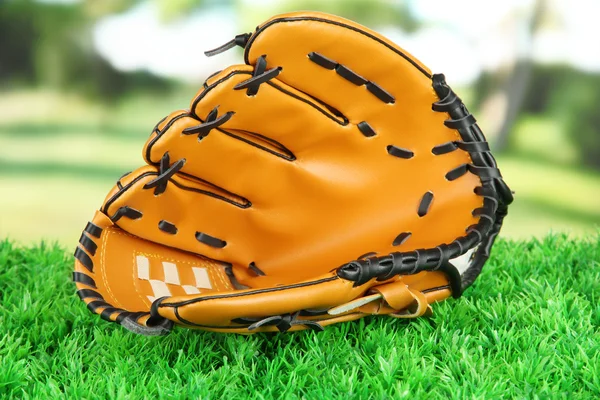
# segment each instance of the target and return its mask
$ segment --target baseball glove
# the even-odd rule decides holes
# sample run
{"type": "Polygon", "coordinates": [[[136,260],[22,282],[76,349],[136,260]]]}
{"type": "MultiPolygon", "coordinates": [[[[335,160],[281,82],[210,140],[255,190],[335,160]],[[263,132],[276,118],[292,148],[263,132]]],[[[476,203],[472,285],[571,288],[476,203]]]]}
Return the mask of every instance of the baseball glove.
{"type": "Polygon", "coordinates": [[[250,34],[244,34],[208,54],[216,54],[236,45],[244,47],[245,65],[234,65],[209,77],[187,110],[173,112],[155,126],[142,152],[147,165],[121,177],[80,237],[73,277],[80,297],[92,312],[142,335],[166,334],[174,323],[191,328],[240,333],[309,329],[320,330],[327,325],[380,313],[397,318],[413,318],[429,313],[431,303],[460,294],[479,276],[512,198],[477,122],[445,81],[391,41],[354,22],[322,13],[292,13],[273,17],[250,34]]]}

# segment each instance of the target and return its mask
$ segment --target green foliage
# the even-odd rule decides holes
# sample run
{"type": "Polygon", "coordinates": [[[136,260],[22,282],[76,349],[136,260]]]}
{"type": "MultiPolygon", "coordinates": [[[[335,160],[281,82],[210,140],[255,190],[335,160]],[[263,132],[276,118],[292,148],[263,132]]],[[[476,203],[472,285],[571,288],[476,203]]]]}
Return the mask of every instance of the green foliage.
{"type": "Polygon", "coordinates": [[[31,51],[31,40],[35,35],[35,30],[34,23],[28,15],[21,13],[17,7],[4,5],[0,1],[0,50],[3,55],[0,64],[0,82],[5,82],[10,80],[12,84],[18,84],[24,82],[29,82],[33,80],[35,76],[35,72],[33,66],[33,55],[31,51]]]}
{"type": "Polygon", "coordinates": [[[566,130],[571,133],[571,139],[580,151],[584,163],[600,169],[600,74],[591,74],[578,71],[572,71],[569,77],[560,82],[553,100],[552,112],[558,115],[566,130]]]}
{"type": "MultiPolygon", "coordinates": [[[[523,120],[532,115],[545,117],[551,120],[554,125],[549,133],[551,137],[545,148],[541,148],[543,141],[530,149],[531,153],[555,153],[546,155],[550,158],[560,162],[565,156],[565,152],[570,153],[574,147],[578,157],[583,163],[596,168],[600,168],[600,115],[598,111],[600,103],[600,74],[589,73],[564,65],[534,65],[521,113],[523,120]],[[569,142],[551,147],[550,143],[557,144],[565,139],[569,142]],[[555,134],[556,130],[562,133],[563,138],[558,139],[555,134]]],[[[486,73],[481,76],[476,85],[476,104],[480,105],[485,98],[498,89],[503,77],[497,74],[486,73]]],[[[516,138],[514,133],[511,138],[511,148],[518,147],[514,141],[529,138],[516,138]]]]}
{"type": "MultiPolygon", "coordinates": [[[[593,167],[600,168],[600,113],[598,109],[600,102],[600,75],[577,70],[567,66],[537,66],[530,85],[524,111],[531,113],[544,113],[554,116],[556,125],[567,133],[568,137],[577,150],[583,162],[593,167]]],[[[560,152],[563,148],[558,148],[554,150],[560,152]]]]}
{"type": "Polygon", "coordinates": [[[598,398],[600,394],[600,234],[583,241],[573,241],[564,236],[550,236],[542,241],[511,242],[500,239],[489,263],[476,283],[460,300],[450,300],[434,306],[434,316],[407,322],[390,318],[374,317],[330,327],[323,333],[304,332],[289,334],[228,335],[178,329],[166,337],[139,337],[91,314],[74,294],[74,285],[68,280],[73,260],[62,248],[45,244],[25,248],[6,241],[0,244],[0,397],[5,398],[167,398],[371,398],[598,398]]]}
{"type": "Polygon", "coordinates": [[[10,54],[0,65],[0,82],[6,82],[13,87],[38,86],[60,90],[66,93],[71,92],[81,93],[99,100],[112,100],[126,93],[144,88],[163,94],[173,85],[167,80],[158,78],[146,72],[137,72],[130,74],[118,71],[96,53],[93,46],[91,30],[96,19],[109,12],[117,11],[134,3],[129,1],[107,1],[102,7],[84,2],[66,5],[58,3],[41,3],[30,1],[14,1],[6,3],[0,2],[0,48],[3,54],[10,54]]]}

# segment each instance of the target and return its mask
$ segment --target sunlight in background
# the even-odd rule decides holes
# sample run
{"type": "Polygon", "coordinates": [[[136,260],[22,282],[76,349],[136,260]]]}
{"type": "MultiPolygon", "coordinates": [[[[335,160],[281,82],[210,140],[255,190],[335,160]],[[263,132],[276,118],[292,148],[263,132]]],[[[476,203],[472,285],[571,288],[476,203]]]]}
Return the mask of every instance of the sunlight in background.
{"type": "MultiPolygon", "coordinates": [[[[544,21],[531,47],[525,42],[526,18],[510,18],[513,14],[530,15],[534,4],[533,0],[510,0],[499,2],[484,2],[476,0],[457,0],[452,2],[437,0],[412,0],[409,7],[424,24],[417,32],[409,34],[393,26],[373,26],[430,67],[433,71],[444,72],[454,85],[466,85],[473,82],[483,70],[494,70],[529,54],[538,62],[563,62],[585,70],[600,71],[600,51],[594,51],[584,44],[591,38],[600,38],[600,25],[594,22],[600,12],[600,2],[596,0],[556,1],[550,2],[556,21],[544,21]]],[[[197,83],[214,71],[230,64],[244,62],[233,51],[211,58],[204,56],[203,52],[227,42],[238,33],[238,17],[232,8],[225,6],[214,6],[181,18],[166,22],[161,20],[158,7],[155,2],[144,2],[125,13],[106,17],[97,23],[94,30],[94,43],[99,53],[115,67],[123,71],[145,70],[157,75],[197,83]]],[[[273,0],[260,0],[259,5],[266,7],[279,3],[273,0]]],[[[257,0],[244,0],[245,3],[257,5],[257,0]]]]}
{"type": "Polygon", "coordinates": [[[443,73],[475,115],[494,151],[506,181],[517,194],[502,231],[503,237],[520,238],[545,235],[550,230],[570,232],[581,237],[595,233],[600,225],[600,115],[600,45],[599,0],[509,0],[494,2],[470,0],[185,0],[0,0],[0,75],[0,193],[20,194],[0,197],[0,209],[12,211],[0,214],[0,236],[27,243],[45,238],[73,246],[82,229],[118,177],[142,164],[141,148],[154,124],[173,110],[185,108],[208,75],[231,64],[244,63],[240,47],[210,58],[202,53],[226,43],[237,34],[250,31],[273,14],[300,9],[326,10],[349,17],[385,35],[437,73],[443,73]]]}
{"type": "Polygon", "coordinates": [[[228,7],[215,7],[202,11],[197,11],[186,17],[165,23],[161,21],[158,6],[154,3],[143,3],[125,13],[107,17],[98,22],[94,30],[94,43],[99,53],[118,69],[126,71],[146,70],[156,75],[179,79],[190,82],[199,82],[212,72],[219,69],[223,66],[235,63],[237,58],[234,53],[228,53],[218,58],[208,58],[202,53],[228,41],[237,34],[236,14],[228,7]]]}
{"type": "Polygon", "coordinates": [[[535,39],[533,51],[535,60],[546,63],[555,62],[566,62],[575,67],[592,72],[600,72],[600,24],[598,20],[600,13],[600,1],[593,0],[560,1],[554,0],[552,3],[555,8],[555,13],[561,17],[561,21],[555,21],[563,29],[543,29],[535,39]]]}

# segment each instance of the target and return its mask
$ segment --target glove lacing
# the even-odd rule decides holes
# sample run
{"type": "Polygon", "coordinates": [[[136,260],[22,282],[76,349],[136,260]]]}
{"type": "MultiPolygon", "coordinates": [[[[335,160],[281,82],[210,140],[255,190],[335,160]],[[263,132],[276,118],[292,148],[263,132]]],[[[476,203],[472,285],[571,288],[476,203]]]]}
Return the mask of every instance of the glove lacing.
{"type": "MultiPolygon", "coordinates": [[[[255,96],[258,92],[260,85],[269,81],[279,75],[282,69],[281,67],[276,67],[266,71],[266,56],[264,55],[258,58],[252,77],[236,85],[233,90],[247,89],[247,96],[255,96]]],[[[161,159],[159,169],[159,174],[156,178],[144,185],[144,189],[155,188],[154,194],[159,195],[165,191],[167,183],[172,176],[181,170],[187,159],[183,158],[170,165],[170,157],[167,151],[161,159]]],[[[187,135],[198,134],[198,141],[200,141],[209,134],[211,130],[219,127],[229,121],[235,113],[234,111],[229,111],[218,117],[218,106],[211,110],[207,116],[205,121],[196,126],[190,127],[183,129],[182,134],[187,135]]]]}

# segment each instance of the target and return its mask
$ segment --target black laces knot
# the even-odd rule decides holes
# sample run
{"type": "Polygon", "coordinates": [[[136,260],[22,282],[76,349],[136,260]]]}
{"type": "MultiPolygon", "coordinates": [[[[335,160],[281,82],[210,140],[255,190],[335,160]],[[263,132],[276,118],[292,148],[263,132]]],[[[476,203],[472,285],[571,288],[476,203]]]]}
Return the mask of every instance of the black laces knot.
{"type": "Polygon", "coordinates": [[[182,131],[183,134],[186,135],[198,134],[198,140],[200,141],[209,134],[211,130],[217,128],[225,123],[231,119],[231,118],[236,112],[230,111],[218,117],[218,105],[210,112],[204,122],[196,126],[187,128],[182,131]]]}
{"type": "Polygon", "coordinates": [[[251,36],[251,33],[240,34],[235,36],[235,38],[224,44],[214,49],[204,52],[205,55],[209,57],[222,53],[236,46],[236,45],[240,47],[245,48],[246,45],[251,36]]]}
{"type": "Polygon", "coordinates": [[[261,84],[265,83],[279,75],[282,69],[281,67],[276,67],[266,71],[267,64],[265,54],[257,59],[252,78],[251,78],[240,83],[235,86],[234,89],[235,90],[247,89],[247,95],[252,96],[256,95],[261,84]]]}
{"type": "Polygon", "coordinates": [[[155,188],[154,193],[156,196],[164,192],[167,186],[169,179],[181,169],[185,163],[186,159],[181,159],[174,163],[175,164],[170,165],[170,157],[167,151],[161,159],[159,167],[159,175],[155,178],[143,186],[144,190],[145,189],[155,188]]]}
{"type": "Polygon", "coordinates": [[[258,318],[238,318],[232,321],[233,323],[249,324],[248,329],[250,331],[263,326],[274,326],[281,332],[285,332],[295,325],[302,325],[314,331],[321,331],[325,329],[317,321],[304,319],[298,319],[298,317],[301,313],[299,310],[298,312],[291,314],[276,315],[260,319],[258,318]]]}

